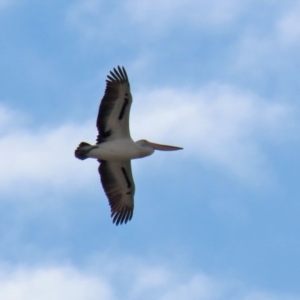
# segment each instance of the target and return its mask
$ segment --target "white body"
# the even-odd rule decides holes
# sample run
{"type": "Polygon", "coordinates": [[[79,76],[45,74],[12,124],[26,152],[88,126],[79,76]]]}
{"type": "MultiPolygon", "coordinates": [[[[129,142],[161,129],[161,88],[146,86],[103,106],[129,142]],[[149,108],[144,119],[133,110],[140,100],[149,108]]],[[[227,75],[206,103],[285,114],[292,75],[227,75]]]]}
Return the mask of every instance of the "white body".
{"type": "Polygon", "coordinates": [[[151,155],[154,151],[154,149],[149,147],[142,147],[139,143],[135,143],[131,138],[125,138],[121,139],[113,140],[99,144],[96,144],[91,151],[88,152],[87,156],[91,158],[95,158],[100,160],[113,161],[121,161],[128,160],[145,157],[151,155]]]}

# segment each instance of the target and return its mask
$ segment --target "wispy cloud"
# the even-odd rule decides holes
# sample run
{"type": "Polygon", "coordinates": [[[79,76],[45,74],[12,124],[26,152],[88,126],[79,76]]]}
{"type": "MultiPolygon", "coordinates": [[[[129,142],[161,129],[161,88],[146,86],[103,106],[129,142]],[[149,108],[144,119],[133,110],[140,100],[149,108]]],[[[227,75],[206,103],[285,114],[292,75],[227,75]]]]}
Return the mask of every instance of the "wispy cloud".
{"type": "Polygon", "coordinates": [[[134,35],[147,33],[148,37],[162,38],[166,32],[178,26],[178,23],[184,23],[186,27],[208,29],[219,28],[234,21],[247,7],[247,3],[234,0],[225,1],[215,0],[211,1],[203,0],[199,1],[193,0],[184,1],[180,0],[173,1],[167,0],[160,1],[159,5],[155,2],[147,0],[138,1],[136,0],[130,0],[114,6],[107,7],[102,1],[96,0],[90,0],[86,1],[78,1],[70,7],[67,13],[67,20],[78,29],[82,35],[89,39],[99,37],[99,36],[109,38],[117,35],[123,40],[120,30],[120,25],[128,29],[127,34],[127,41],[132,32],[130,29],[134,29],[134,35]]]}
{"type": "Polygon", "coordinates": [[[79,1],[71,5],[67,13],[67,23],[78,31],[78,35],[86,45],[88,40],[93,42],[92,46],[86,49],[89,53],[96,50],[103,52],[107,56],[120,59],[134,70],[138,70],[142,77],[147,75],[152,76],[153,80],[161,83],[160,76],[166,77],[170,80],[180,77],[176,74],[184,74],[183,85],[191,84],[197,86],[195,76],[201,76],[201,82],[207,82],[213,79],[224,82],[266,92],[273,95],[277,90],[281,95],[290,93],[292,83],[298,82],[299,56],[299,1],[291,1],[287,6],[281,3],[259,2],[255,0],[242,1],[197,1],[193,0],[185,1],[178,0],[172,3],[168,0],[162,0],[159,4],[146,0],[140,1],[130,0],[122,4],[108,7],[103,2],[96,0],[79,1]],[[261,10],[261,14],[256,13],[257,9],[261,10]],[[170,75],[164,70],[170,70],[170,75]],[[220,39],[220,32],[224,33],[220,39]]]}
{"type": "Polygon", "coordinates": [[[151,299],[170,300],[193,299],[212,300],[225,299],[232,300],[236,299],[247,300],[296,300],[297,296],[281,293],[274,293],[252,288],[236,280],[217,278],[209,276],[202,272],[188,273],[173,266],[157,265],[150,265],[137,259],[124,259],[117,263],[111,263],[110,260],[101,261],[101,266],[97,264],[97,270],[93,267],[88,267],[83,270],[71,265],[50,266],[46,267],[38,266],[30,268],[24,267],[2,267],[0,277],[0,299],[23,300],[45,299],[49,300],[60,299],[81,300],[106,299],[110,300],[119,299],[151,299]]]}
{"type": "Polygon", "coordinates": [[[0,98],[9,106],[0,106],[0,147],[1,257],[11,261],[12,267],[0,262],[0,299],[163,299],[291,300],[300,298],[283,292],[298,291],[296,250],[299,232],[297,170],[299,163],[297,153],[299,125],[298,111],[299,79],[299,0],[286,1],[230,0],[162,0],[158,2],[149,0],[105,1],[98,0],[54,1],[36,1],[0,0],[3,52],[1,63],[3,87],[0,98]],[[94,142],[96,134],[95,122],[98,100],[103,94],[105,74],[117,63],[124,64],[130,77],[134,100],[131,116],[131,131],[134,139],[146,138],[151,141],[183,146],[184,150],[173,154],[155,153],[152,158],[135,161],[133,166],[137,189],[135,220],[121,229],[111,225],[108,205],[97,172],[98,163],[92,160],[80,161],[74,158],[74,150],[80,141],[94,142]],[[113,247],[132,254],[140,251],[160,256],[162,262],[157,263],[111,254],[113,247]],[[193,270],[187,270],[163,257],[161,252],[174,250],[192,263],[193,270]],[[110,255],[95,263],[84,263],[91,252],[102,251],[105,246],[110,255]],[[264,183],[277,174],[280,187],[263,185],[263,189],[245,188],[245,184],[264,183]],[[255,285],[222,277],[227,272],[245,275],[255,285]],[[156,177],[149,178],[154,169],[156,177]],[[209,270],[202,269],[204,261],[209,270]],[[21,3],[22,9],[14,9],[21,3]],[[43,262],[50,257],[51,263],[43,262]]]}
{"type": "Polygon", "coordinates": [[[9,6],[13,4],[15,2],[12,0],[0,0],[0,9],[2,9],[9,6]]]}
{"type": "Polygon", "coordinates": [[[218,166],[237,175],[240,179],[253,181],[256,177],[259,181],[270,175],[267,156],[262,149],[261,141],[266,140],[270,142],[280,140],[284,137],[289,138],[292,134],[290,125],[292,121],[291,111],[288,106],[278,103],[270,103],[256,95],[221,84],[211,84],[198,91],[166,90],[160,90],[136,95],[136,99],[143,99],[143,104],[136,103],[139,107],[137,113],[133,107],[132,120],[132,133],[138,137],[142,131],[144,137],[161,141],[166,140],[183,146],[186,154],[202,162],[218,166]]]}
{"type": "Polygon", "coordinates": [[[299,47],[300,43],[300,1],[294,1],[292,5],[287,9],[286,9],[281,18],[277,23],[277,33],[281,42],[283,42],[284,45],[288,47],[292,46],[296,46],[295,45],[299,47]]]}
{"type": "Polygon", "coordinates": [[[0,113],[2,120],[0,130],[0,154],[2,158],[1,163],[3,171],[0,176],[1,180],[1,186],[0,190],[2,193],[13,192],[14,194],[23,189],[27,189],[33,193],[46,186],[51,187],[60,187],[73,182],[80,186],[85,183],[90,179],[92,174],[88,172],[89,164],[78,164],[74,157],[74,149],[83,137],[95,139],[93,135],[93,130],[94,126],[88,122],[84,124],[64,124],[60,126],[49,127],[42,125],[37,128],[31,128],[28,123],[22,121],[22,119],[30,119],[19,112],[15,112],[1,106],[0,113]],[[79,179],[75,174],[83,173],[86,175],[79,179]],[[13,186],[19,186],[18,190],[14,189],[13,186]],[[36,187],[33,190],[32,185],[36,187]]]}
{"type": "Polygon", "coordinates": [[[139,1],[131,0],[126,3],[125,10],[129,16],[136,22],[142,24],[153,31],[153,21],[155,17],[154,29],[156,25],[160,29],[169,28],[180,22],[185,22],[185,26],[189,25],[196,28],[210,26],[221,26],[232,21],[244,10],[247,3],[243,2],[243,6],[239,1],[233,0],[225,1],[215,0],[211,1],[203,0],[199,1],[195,0],[190,0],[186,1],[180,0],[173,1],[167,0],[161,0],[158,6],[154,1],[146,0],[139,1]]]}
{"type": "Polygon", "coordinates": [[[80,300],[87,299],[93,300],[94,299],[113,299],[111,288],[104,278],[92,276],[82,273],[74,268],[65,266],[67,267],[54,267],[31,269],[21,267],[10,271],[1,271],[0,276],[0,298],[4,299],[19,300],[36,300],[41,299],[50,300],[59,299],[72,300],[76,299],[80,300]]]}
{"type": "Polygon", "coordinates": [[[12,131],[16,127],[14,126],[19,127],[24,123],[26,123],[26,117],[22,114],[18,112],[12,110],[5,106],[0,104],[0,132],[1,136],[7,132],[12,131]]]}
{"type": "MultiPolygon", "coordinates": [[[[136,93],[131,115],[131,130],[133,138],[137,139],[144,138],[154,141],[183,146],[186,159],[196,159],[200,163],[212,165],[236,175],[239,179],[249,181],[256,180],[261,181],[270,176],[269,172],[267,155],[261,145],[261,139],[272,143],[291,136],[290,127],[293,118],[289,107],[282,104],[270,103],[250,93],[238,90],[232,87],[218,84],[211,84],[198,91],[187,91],[172,89],[167,89],[136,93]],[[143,102],[137,101],[143,98],[143,102]]],[[[76,182],[78,187],[84,185],[95,175],[94,164],[82,163],[74,158],[73,152],[78,143],[84,140],[94,143],[96,133],[93,119],[82,124],[72,123],[63,124],[52,127],[41,125],[37,128],[26,127],[23,123],[18,123],[20,113],[11,111],[2,107],[0,111],[2,118],[0,144],[0,156],[5,158],[2,162],[2,168],[6,171],[1,173],[1,191],[11,191],[16,182],[20,186],[28,186],[28,183],[52,187],[61,187],[76,182]]]]}
{"type": "Polygon", "coordinates": [[[300,64],[299,60],[300,30],[300,23],[299,19],[300,13],[300,1],[291,1],[289,5],[282,6],[281,3],[272,7],[277,13],[272,12],[272,18],[268,19],[268,24],[264,26],[258,25],[252,25],[244,28],[241,35],[239,35],[233,48],[237,51],[234,60],[233,67],[237,72],[243,71],[243,77],[247,78],[250,76],[260,82],[264,82],[273,77],[273,76],[290,78],[298,75],[297,69],[293,72],[294,68],[300,64]]]}

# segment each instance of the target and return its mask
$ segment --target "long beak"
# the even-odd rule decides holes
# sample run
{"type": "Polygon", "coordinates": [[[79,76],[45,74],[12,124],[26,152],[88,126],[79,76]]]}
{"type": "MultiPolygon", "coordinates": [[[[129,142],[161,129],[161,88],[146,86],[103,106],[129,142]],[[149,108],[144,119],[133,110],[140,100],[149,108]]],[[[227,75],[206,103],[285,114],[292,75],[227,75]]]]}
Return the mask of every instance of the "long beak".
{"type": "Polygon", "coordinates": [[[148,145],[154,149],[156,150],[167,151],[171,151],[180,150],[184,148],[174,146],[164,145],[153,143],[147,141],[148,145]]]}

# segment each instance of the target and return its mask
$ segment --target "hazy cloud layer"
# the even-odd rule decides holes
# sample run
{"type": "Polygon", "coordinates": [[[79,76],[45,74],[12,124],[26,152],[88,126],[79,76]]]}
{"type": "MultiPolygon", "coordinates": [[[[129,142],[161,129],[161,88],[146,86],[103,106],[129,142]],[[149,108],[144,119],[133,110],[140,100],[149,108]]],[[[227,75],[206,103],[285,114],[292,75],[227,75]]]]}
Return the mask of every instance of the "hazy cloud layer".
{"type": "MultiPolygon", "coordinates": [[[[78,32],[79,39],[84,41],[83,46],[90,45],[86,52],[92,53],[101,51],[105,56],[109,52],[117,58],[125,54],[126,59],[122,61],[132,73],[136,72],[142,77],[150,73],[156,81],[162,75],[171,79],[177,71],[181,74],[186,73],[185,77],[195,77],[198,73],[202,74],[201,80],[216,78],[244,86],[255,84],[257,89],[264,89],[272,93],[283,90],[288,92],[286,80],[291,77],[292,81],[298,82],[298,71],[300,62],[298,57],[300,36],[300,26],[299,22],[300,6],[299,1],[290,1],[288,5],[279,2],[248,0],[243,2],[234,0],[226,1],[215,0],[211,1],[203,0],[199,1],[191,0],[185,1],[179,0],[171,2],[167,0],[160,1],[159,5],[153,1],[145,0],[141,1],[131,0],[119,5],[109,6],[98,0],[79,1],[70,6],[66,14],[67,23],[78,32]],[[170,75],[163,72],[161,68],[170,70],[170,75]],[[106,45],[97,45],[100,40],[106,45]]],[[[185,85],[190,81],[192,85],[198,85],[194,79],[186,80],[182,80],[185,85]]]]}
{"type": "Polygon", "coordinates": [[[30,1],[0,0],[1,25],[1,79],[0,130],[0,181],[1,226],[0,299],[120,299],[288,300],[299,299],[299,260],[297,252],[299,248],[299,157],[298,152],[300,73],[299,39],[300,1],[216,0],[107,1],[95,0],[55,1],[30,1]],[[130,79],[134,101],[131,114],[131,130],[134,140],[145,138],[151,141],[185,147],[183,151],[158,153],[146,159],[134,161],[132,165],[137,188],[134,220],[125,226],[112,226],[108,203],[100,183],[95,160],[79,161],[74,156],[74,150],[81,141],[93,143],[96,136],[95,119],[99,102],[104,90],[106,73],[118,64],[125,66],[130,79]],[[91,253],[110,253],[104,259],[89,261],[91,253]],[[169,258],[173,253],[187,260],[180,267],[176,258],[169,258]],[[150,263],[146,256],[151,252],[160,262],[150,263]],[[141,259],[124,257],[124,253],[141,255],[141,259]]]}
{"type": "MultiPolygon", "coordinates": [[[[291,5],[282,8],[273,19],[269,20],[268,25],[262,30],[260,26],[248,28],[237,38],[235,45],[236,57],[233,66],[235,72],[243,70],[245,77],[253,76],[258,82],[270,80],[275,73],[279,79],[283,73],[290,78],[299,75],[293,72],[293,68],[300,63],[298,56],[300,41],[300,1],[292,1],[291,5]]],[[[274,84],[281,84],[275,81],[274,84]]],[[[278,88],[274,85],[273,89],[278,88]]],[[[278,10],[281,9],[279,5],[278,10]]]]}
{"type": "Polygon", "coordinates": [[[106,260],[97,265],[97,271],[95,266],[82,270],[70,265],[66,265],[28,268],[20,266],[15,268],[6,266],[1,268],[0,279],[0,299],[21,300],[54,300],[58,299],[71,300],[82,300],[105,299],[110,300],[121,299],[142,299],[179,300],[183,299],[222,300],[297,300],[296,296],[285,294],[275,294],[248,287],[243,283],[228,279],[214,278],[201,272],[190,274],[173,266],[151,265],[143,263],[136,259],[125,259],[116,263],[110,263],[106,260]]]}
{"type": "Polygon", "coordinates": [[[293,114],[288,106],[276,102],[271,103],[251,93],[236,89],[230,86],[215,83],[207,86],[197,91],[185,91],[173,89],[158,90],[147,93],[138,93],[134,99],[143,99],[143,104],[137,102],[138,109],[132,108],[132,134],[138,138],[144,137],[162,142],[175,143],[184,147],[184,153],[188,156],[197,159],[203,163],[207,163],[221,167],[234,174],[242,180],[262,180],[269,172],[267,153],[262,150],[261,141],[275,143],[292,138],[294,133],[293,122],[293,114]],[[138,133],[143,132],[143,137],[138,133]]]}
{"type": "Polygon", "coordinates": [[[0,276],[0,299],[23,300],[36,300],[40,299],[51,300],[63,299],[68,300],[81,300],[85,299],[89,300],[98,299],[113,299],[111,288],[105,280],[100,277],[90,276],[85,274],[81,274],[79,270],[71,267],[54,267],[31,269],[21,267],[16,269],[7,271],[1,271],[0,276]]]}
{"type": "MultiPolygon", "coordinates": [[[[210,29],[219,28],[234,21],[247,7],[247,1],[242,4],[236,0],[223,1],[217,0],[211,1],[203,0],[199,1],[193,0],[184,1],[180,0],[173,1],[167,0],[160,1],[158,6],[156,1],[142,0],[143,1],[130,0],[118,5],[110,6],[105,5],[102,1],[96,0],[90,0],[86,1],[79,1],[71,6],[67,13],[67,20],[77,28],[82,33],[84,37],[89,39],[101,36],[109,39],[111,36],[119,33],[121,22],[127,28],[135,28],[135,34],[148,33],[149,37],[160,38],[171,29],[178,26],[178,23],[184,22],[185,26],[204,29],[207,27],[210,29]]],[[[132,32],[128,31],[128,36],[131,36],[132,32]]]]}
{"type": "Polygon", "coordinates": [[[0,0],[0,9],[10,6],[13,2],[14,1],[8,0],[0,0]]]}
{"type": "Polygon", "coordinates": [[[41,125],[37,128],[32,128],[28,122],[22,122],[22,119],[30,119],[19,112],[15,112],[2,106],[0,109],[0,114],[2,117],[0,127],[0,152],[2,157],[1,161],[2,171],[0,175],[1,181],[1,186],[0,190],[3,192],[18,192],[13,188],[17,183],[20,188],[31,189],[27,184],[35,184],[37,190],[42,188],[41,184],[51,187],[58,187],[72,182],[79,186],[86,184],[92,175],[88,170],[88,164],[78,164],[74,157],[74,151],[80,141],[81,138],[88,138],[93,136],[92,142],[96,139],[93,135],[96,131],[90,122],[76,125],[72,124],[66,124],[50,127],[52,126],[41,125]],[[79,173],[86,174],[79,179],[75,175],[79,173]]]}
{"type": "Polygon", "coordinates": [[[300,1],[293,1],[289,8],[290,9],[285,10],[285,12],[277,23],[277,32],[281,42],[283,42],[284,47],[285,46],[299,46],[300,44],[300,1]]]}
{"type": "MultiPolygon", "coordinates": [[[[218,84],[211,84],[198,91],[187,91],[168,89],[137,93],[131,115],[131,128],[132,136],[135,140],[143,138],[158,142],[183,146],[186,159],[196,159],[201,163],[214,165],[232,173],[242,180],[262,180],[269,174],[267,154],[262,150],[261,141],[275,143],[292,137],[293,133],[292,121],[293,117],[290,108],[282,104],[270,103],[252,94],[237,90],[232,87],[218,84]]],[[[1,173],[1,190],[10,190],[14,183],[19,182],[36,183],[54,187],[62,186],[71,182],[79,186],[86,184],[95,174],[91,170],[92,164],[88,163],[84,164],[74,158],[74,148],[83,140],[93,143],[95,141],[96,131],[93,120],[80,124],[73,123],[50,126],[42,125],[34,129],[29,127],[24,123],[14,121],[25,119],[20,112],[13,112],[2,106],[0,110],[1,118],[0,156],[2,157],[2,168],[6,171],[1,173]]]]}

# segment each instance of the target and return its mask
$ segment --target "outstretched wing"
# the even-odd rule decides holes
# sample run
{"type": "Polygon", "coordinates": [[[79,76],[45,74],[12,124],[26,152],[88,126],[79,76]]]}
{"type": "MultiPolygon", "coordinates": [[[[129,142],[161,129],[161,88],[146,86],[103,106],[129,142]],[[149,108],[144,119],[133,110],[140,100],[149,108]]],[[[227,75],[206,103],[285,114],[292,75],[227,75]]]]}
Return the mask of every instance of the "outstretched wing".
{"type": "Polygon", "coordinates": [[[102,185],[109,201],[111,209],[111,216],[113,219],[113,223],[118,224],[126,223],[133,217],[134,201],[135,185],[133,180],[130,161],[122,161],[118,162],[110,161],[100,161],[100,165],[98,169],[100,174],[102,185]]]}
{"type": "Polygon", "coordinates": [[[129,115],[132,101],[132,97],[130,91],[130,86],[128,78],[126,71],[123,67],[117,66],[119,67],[113,69],[107,77],[105,93],[102,99],[99,109],[97,120],[98,135],[97,140],[97,144],[102,142],[119,138],[130,138],[129,123],[129,115]]]}

